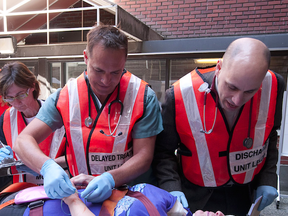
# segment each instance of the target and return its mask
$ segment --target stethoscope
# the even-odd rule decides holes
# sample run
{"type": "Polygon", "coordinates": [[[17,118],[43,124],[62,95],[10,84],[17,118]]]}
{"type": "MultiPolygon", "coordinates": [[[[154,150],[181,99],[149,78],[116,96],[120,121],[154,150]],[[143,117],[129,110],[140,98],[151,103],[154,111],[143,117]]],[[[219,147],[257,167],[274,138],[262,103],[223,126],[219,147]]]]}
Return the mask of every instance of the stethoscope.
{"type": "MultiPolygon", "coordinates": [[[[215,126],[217,116],[218,106],[218,101],[219,97],[217,92],[214,86],[216,77],[215,75],[212,82],[211,88],[209,88],[209,84],[206,82],[202,83],[198,89],[199,92],[204,92],[204,97],[203,116],[203,122],[204,128],[200,129],[200,132],[206,134],[211,134],[215,126]],[[216,102],[214,118],[213,124],[210,130],[208,131],[207,132],[205,117],[206,111],[206,107],[207,93],[208,95],[211,91],[215,93],[216,97],[216,102]]],[[[246,137],[243,141],[243,146],[244,146],[248,149],[252,147],[253,143],[253,139],[250,137],[251,125],[252,108],[253,102],[253,96],[251,99],[249,115],[249,122],[247,138],[246,137]]]]}
{"type": "MultiPolygon", "coordinates": [[[[111,134],[107,134],[102,130],[99,131],[100,133],[105,135],[106,136],[118,137],[118,136],[122,135],[122,132],[120,132],[116,135],[114,135],[120,123],[120,122],[124,107],[122,102],[119,98],[120,86],[120,82],[117,87],[118,88],[117,93],[116,99],[111,102],[110,103],[108,106],[108,121],[109,133],[111,134]],[[121,108],[120,111],[120,113],[118,121],[113,131],[112,132],[111,127],[110,118],[111,108],[113,104],[116,105],[114,104],[119,103],[121,108]]],[[[87,118],[85,119],[84,123],[86,127],[91,128],[94,122],[94,121],[91,116],[91,103],[90,96],[92,95],[91,90],[92,92],[90,85],[87,75],[84,72],[86,82],[88,86],[88,103],[89,109],[88,107],[89,113],[89,114],[87,118]]]]}
{"type": "Polygon", "coordinates": [[[206,82],[205,82],[202,84],[200,86],[198,90],[201,92],[204,92],[204,98],[203,115],[203,120],[204,128],[200,130],[201,133],[210,134],[213,130],[216,122],[218,107],[218,95],[214,87],[215,80],[216,76],[214,76],[212,83],[211,88],[207,88],[209,87],[209,84],[206,82]],[[215,93],[216,97],[216,102],[214,118],[213,124],[210,130],[208,131],[207,132],[205,116],[206,116],[206,106],[207,94],[209,94],[212,90],[215,93]]]}

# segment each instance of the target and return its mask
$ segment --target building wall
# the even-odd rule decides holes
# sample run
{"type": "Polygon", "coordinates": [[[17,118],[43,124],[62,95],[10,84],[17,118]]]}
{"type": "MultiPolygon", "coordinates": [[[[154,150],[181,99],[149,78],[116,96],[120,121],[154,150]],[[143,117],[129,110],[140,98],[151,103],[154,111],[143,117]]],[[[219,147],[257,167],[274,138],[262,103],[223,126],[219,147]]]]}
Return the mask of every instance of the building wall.
{"type": "Polygon", "coordinates": [[[114,2],[163,36],[168,39],[177,38],[186,38],[224,36],[241,35],[269,34],[284,33],[288,32],[288,0],[274,0],[270,1],[256,0],[230,0],[226,1],[210,0],[114,0],[114,2]]]}

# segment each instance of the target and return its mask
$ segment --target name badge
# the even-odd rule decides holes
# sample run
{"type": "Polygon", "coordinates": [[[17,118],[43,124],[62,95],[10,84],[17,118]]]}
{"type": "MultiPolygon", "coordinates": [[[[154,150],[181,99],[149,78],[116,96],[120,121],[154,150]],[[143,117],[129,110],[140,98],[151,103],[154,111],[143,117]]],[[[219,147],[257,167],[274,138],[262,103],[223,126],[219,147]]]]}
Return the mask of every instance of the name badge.
{"type": "Polygon", "coordinates": [[[260,146],[260,147],[248,150],[233,152],[229,154],[231,174],[239,174],[255,169],[257,166],[259,164],[266,158],[268,146],[267,141],[264,146],[260,146]]]}
{"type": "Polygon", "coordinates": [[[126,151],[122,153],[96,153],[90,152],[89,155],[89,162],[92,175],[93,174],[101,174],[110,170],[116,169],[122,165],[133,156],[133,149],[131,148],[126,151]]]}

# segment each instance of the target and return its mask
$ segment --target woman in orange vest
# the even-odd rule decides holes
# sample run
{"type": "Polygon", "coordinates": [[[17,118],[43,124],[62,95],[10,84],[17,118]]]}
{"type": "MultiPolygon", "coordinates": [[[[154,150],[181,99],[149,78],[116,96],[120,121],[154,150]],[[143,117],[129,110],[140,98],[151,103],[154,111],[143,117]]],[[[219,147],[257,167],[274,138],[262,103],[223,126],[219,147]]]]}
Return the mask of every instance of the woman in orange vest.
{"type": "MultiPolygon", "coordinates": [[[[0,141],[7,146],[3,146],[0,150],[0,163],[6,158],[15,159],[17,160],[17,156],[13,153],[12,148],[16,138],[21,131],[32,121],[44,102],[38,99],[40,92],[40,88],[39,83],[34,74],[28,69],[26,65],[20,62],[14,62],[4,65],[0,74],[0,95],[2,95],[3,101],[10,104],[12,106],[4,112],[0,119],[0,141]]],[[[62,141],[64,141],[63,137],[65,133],[63,128],[56,131],[39,144],[40,147],[45,154],[51,156],[52,158],[56,158],[63,154],[62,150],[59,148],[62,141]]],[[[24,175],[14,175],[13,182],[28,182],[43,185],[43,177],[24,166],[20,168],[21,170],[31,172],[24,175]]],[[[59,157],[58,161],[65,165],[65,159],[63,156],[60,160],[59,157]]],[[[15,169],[14,172],[18,173],[15,169]]]]}

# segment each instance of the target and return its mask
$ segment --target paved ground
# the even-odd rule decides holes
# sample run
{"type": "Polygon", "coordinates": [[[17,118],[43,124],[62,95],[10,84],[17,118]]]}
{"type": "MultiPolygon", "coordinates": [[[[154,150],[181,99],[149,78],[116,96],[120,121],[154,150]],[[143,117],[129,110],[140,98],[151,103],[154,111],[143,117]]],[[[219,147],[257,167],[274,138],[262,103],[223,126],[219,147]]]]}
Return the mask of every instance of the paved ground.
{"type": "Polygon", "coordinates": [[[284,195],[280,197],[280,200],[279,207],[277,210],[276,205],[276,201],[275,201],[269,206],[264,209],[260,214],[260,216],[287,216],[288,214],[288,196],[286,195],[284,195]]]}

